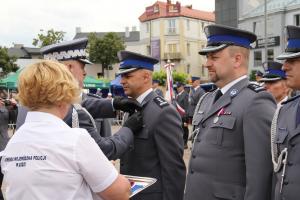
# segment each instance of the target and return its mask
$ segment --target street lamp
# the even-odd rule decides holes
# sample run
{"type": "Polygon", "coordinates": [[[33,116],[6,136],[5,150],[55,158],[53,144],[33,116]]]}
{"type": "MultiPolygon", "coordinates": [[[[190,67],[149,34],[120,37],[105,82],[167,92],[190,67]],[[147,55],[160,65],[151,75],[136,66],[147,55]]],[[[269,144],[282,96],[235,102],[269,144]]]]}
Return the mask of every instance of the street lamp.
{"type": "Polygon", "coordinates": [[[268,55],[267,49],[268,43],[267,28],[267,0],[264,0],[264,26],[265,24],[264,31],[265,36],[264,34],[265,39],[264,37],[265,42],[264,46],[265,52],[265,61],[266,63],[268,61],[268,57],[267,53],[268,55]]]}

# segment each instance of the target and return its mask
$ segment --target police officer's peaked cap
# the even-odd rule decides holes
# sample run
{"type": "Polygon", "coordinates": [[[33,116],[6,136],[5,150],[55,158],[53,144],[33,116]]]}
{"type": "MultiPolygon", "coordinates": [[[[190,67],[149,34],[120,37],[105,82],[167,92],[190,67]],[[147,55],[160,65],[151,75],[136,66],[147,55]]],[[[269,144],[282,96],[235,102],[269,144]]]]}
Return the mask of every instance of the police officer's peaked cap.
{"type": "Polygon", "coordinates": [[[195,80],[200,80],[200,77],[196,76],[192,76],[191,78],[192,82],[197,81],[195,80]]]}
{"type": "Polygon", "coordinates": [[[257,76],[261,76],[262,78],[263,74],[260,70],[257,70],[255,74],[257,76]]]}
{"type": "Polygon", "coordinates": [[[263,63],[263,65],[265,72],[262,79],[259,80],[259,82],[270,82],[284,79],[286,78],[286,74],[285,73],[282,69],[282,63],[277,62],[273,61],[270,61],[263,63]]]}
{"type": "Polygon", "coordinates": [[[86,51],[86,47],[88,42],[88,38],[79,38],[81,39],[77,39],[56,44],[50,45],[44,47],[40,50],[44,57],[44,59],[55,60],[61,61],[68,60],[77,60],[82,62],[86,64],[93,64],[92,62],[87,59],[88,55],[86,51]]]}
{"type": "Polygon", "coordinates": [[[286,27],[287,39],[287,46],[284,53],[283,53],[276,58],[279,60],[284,60],[286,59],[300,57],[300,27],[294,26],[288,26],[286,27]]]}
{"type": "Polygon", "coordinates": [[[154,65],[155,64],[159,62],[157,59],[140,54],[128,51],[120,51],[118,52],[118,56],[120,63],[120,65],[118,74],[123,74],[128,73],[135,70],[140,69],[146,69],[152,71],[153,71],[154,65]]]}
{"type": "Polygon", "coordinates": [[[160,81],[156,79],[152,79],[154,80],[151,82],[156,83],[160,83],[160,81]]]}
{"type": "Polygon", "coordinates": [[[183,86],[185,86],[185,84],[181,82],[177,82],[176,84],[177,88],[183,86]]]}
{"type": "Polygon", "coordinates": [[[199,51],[200,56],[201,55],[205,55],[208,53],[218,51],[223,49],[231,45],[240,46],[246,48],[251,48],[250,44],[256,41],[257,38],[256,35],[250,32],[243,30],[226,26],[220,25],[209,25],[204,28],[204,29],[207,39],[207,46],[199,51]]]}

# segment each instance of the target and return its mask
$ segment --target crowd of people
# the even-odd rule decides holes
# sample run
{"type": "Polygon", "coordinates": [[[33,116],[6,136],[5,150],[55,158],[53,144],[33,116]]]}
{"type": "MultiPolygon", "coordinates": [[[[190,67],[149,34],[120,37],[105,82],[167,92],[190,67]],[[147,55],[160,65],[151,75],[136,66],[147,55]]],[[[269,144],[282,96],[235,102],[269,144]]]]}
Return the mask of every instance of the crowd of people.
{"type": "Polygon", "coordinates": [[[217,89],[207,92],[200,87],[200,77],[192,77],[192,86],[187,93],[184,83],[177,83],[175,101],[185,112],[179,112],[174,105],[163,97],[163,93],[157,86],[158,81],[152,78],[153,69],[158,60],[151,57],[128,51],[121,51],[117,54],[120,62],[119,73],[126,97],[102,98],[97,95],[82,93],[83,80],[86,74],[84,67],[89,61],[86,53],[87,39],[80,39],[47,46],[41,50],[45,60],[32,64],[21,71],[18,84],[18,104],[13,97],[9,98],[1,91],[0,108],[1,128],[1,168],[5,186],[4,195],[8,200],[23,199],[92,199],[121,200],[129,199],[131,192],[131,184],[124,175],[156,178],[156,183],[130,198],[134,200],[214,200],[221,199],[254,200],[297,200],[299,195],[298,190],[300,183],[299,162],[300,130],[300,107],[299,96],[291,96],[292,92],[300,89],[300,27],[287,26],[287,49],[276,59],[285,61],[283,63],[272,61],[264,63],[265,72],[257,82],[250,82],[248,76],[249,50],[257,38],[255,34],[240,29],[217,25],[210,25],[204,28],[208,41],[207,46],[199,51],[200,55],[206,56],[206,66],[211,81],[216,85],[217,89]],[[121,128],[114,135],[106,134],[110,131],[96,126],[97,119],[104,120],[115,117],[117,111],[125,112],[124,121],[121,128]],[[10,140],[7,133],[7,126],[11,111],[18,109],[17,130],[10,140]],[[189,164],[186,168],[183,158],[184,150],[187,146],[190,124],[192,124],[193,140],[189,164]],[[120,158],[120,172],[109,162],[120,158]]]}

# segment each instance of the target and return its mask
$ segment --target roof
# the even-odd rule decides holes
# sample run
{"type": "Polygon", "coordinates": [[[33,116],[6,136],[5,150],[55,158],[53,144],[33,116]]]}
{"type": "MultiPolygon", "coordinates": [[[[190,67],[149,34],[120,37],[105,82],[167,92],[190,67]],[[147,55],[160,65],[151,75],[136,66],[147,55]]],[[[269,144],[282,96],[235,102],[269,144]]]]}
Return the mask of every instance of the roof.
{"type": "MultiPolygon", "coordinates": [[[[140,32],[138,31],[130,31],[129,33],[129,37],[125,37],[125,32],[113,32],[115,33],[125,41],[123,42],[132,42],[139,41],[140,39],[140,32]]],[[[81,33],[76,33],[76,34],[73,39],[84,38],[84,37],[88,37],[88,35],[92,32],[79,32],[81,33]]],[[[100,38],[105,37],[103,36],[107,34],[108,33],[110,32],[108,32],[96,32],[96,36],[100,38]]]]}
{"type": "MultiPolygon", "coordinates": [[[[300,0],[269,0],[267,3],[267,12],[270,13],[278,11],[284,10],[288,7],[290,8],[296,6],[296,5],[300,5],[300,0]]],[[[257,16],[264,15],[264,3],[261,3],[261,4],[252,10],[249,10],[249,12],[243,16],[240,17],[244,18],[254,17],[257,16]]]]}
{"type": "Polygon", "coordinates": [[[12,47],[8,49],[8,54],[9,56],[13,56],[17,58],[32,58],[32,56],[37,55],[41,55],[40,50],[40,48],[25,47],[21,46],[23,47],[12,47]]]}
{"type": "Polygon", "coordinates": [[[151,6],[147,7],[145,11],[139,18],[140,21],[143,22],[155,19],[167,17],[185,17],[197,19],[201,20],[214,22],[215,20],[215,13],[213,12],[203,11],[195,9],[194,8],[193,10],[191,6],[183,6],[178,2],[175,4],[171,4],[167,2],[164,2],[158,1],[151,6]],[[170,6],[178,6],[179,8],[178,12],[167,12],[167,8],[170,6]],[[154,11],[149,14],[149,10],[150,10],[155,7],[155,9],[159,8],[159,10],[154,11]]]}

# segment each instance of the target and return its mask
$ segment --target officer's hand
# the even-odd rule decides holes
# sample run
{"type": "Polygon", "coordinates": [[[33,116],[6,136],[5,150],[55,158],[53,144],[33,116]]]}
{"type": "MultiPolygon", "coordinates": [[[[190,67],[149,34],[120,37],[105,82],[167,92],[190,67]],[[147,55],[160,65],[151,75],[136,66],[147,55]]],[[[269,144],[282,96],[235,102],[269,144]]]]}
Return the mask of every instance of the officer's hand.
{"type": "Polygon", "coordinates": [[[138,133],[142,128],[143,126],[143,119],[142,115],[140,111],[139,111],[137,112],[136,112],[129,116],[127,120],[125,121],[123,126],[128,128],[131,129],[134,134],[138,133]]]}
{"type": "Polygon", "coordinates": [[[113,105],[114,109],[118,110],[122,110],[122,111],[130,113],[130,114],[135,112],[135,110],[140,111],[142,108],[141,104],[138,103],[135,99],[122,97],[120,96],[115,96],[113,100],[113,105]]]}

